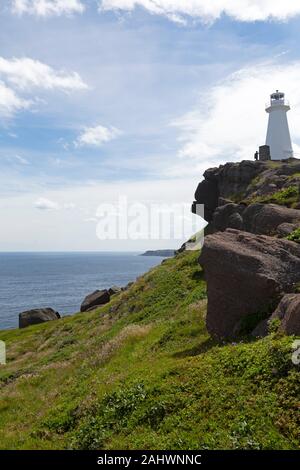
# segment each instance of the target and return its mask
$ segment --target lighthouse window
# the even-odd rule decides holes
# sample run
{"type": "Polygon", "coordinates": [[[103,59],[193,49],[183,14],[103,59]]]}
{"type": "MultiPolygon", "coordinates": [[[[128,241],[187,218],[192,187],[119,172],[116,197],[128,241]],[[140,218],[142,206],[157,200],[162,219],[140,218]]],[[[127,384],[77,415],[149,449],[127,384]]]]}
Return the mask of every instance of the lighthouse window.
{"type": "Polygon", "coordinates": [[[276,100],[282,99],[284,98],[284,94],[282,93],[276,93],[271,95],[271,99],[276,100]]]}

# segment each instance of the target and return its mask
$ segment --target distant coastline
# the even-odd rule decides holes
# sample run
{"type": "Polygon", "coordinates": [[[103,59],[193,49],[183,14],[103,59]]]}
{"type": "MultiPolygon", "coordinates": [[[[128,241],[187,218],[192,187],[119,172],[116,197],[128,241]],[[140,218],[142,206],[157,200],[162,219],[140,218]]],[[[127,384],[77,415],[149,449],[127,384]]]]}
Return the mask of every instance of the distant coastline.
{"type": "Polygon", "coordinates": [[[29,310],[50,307],[62,316],[74,314],[80,310],[80,306],[86,295],[96,290],[106,289],[111,286],[125,286],[161,262],[161,258],[137,256],[142,252],[133,252],[46,252],[0,253],[0,329],[18,328],[18,314],[29,310]]]}
{"type": "Polygon", "coordinates": [[[141,256],[157,256],[166,258],[167,257],[173,257],[175,254],[175,250],[169,249],[165,249],[163,250],[148,250],[140,255],[141,256]]]}

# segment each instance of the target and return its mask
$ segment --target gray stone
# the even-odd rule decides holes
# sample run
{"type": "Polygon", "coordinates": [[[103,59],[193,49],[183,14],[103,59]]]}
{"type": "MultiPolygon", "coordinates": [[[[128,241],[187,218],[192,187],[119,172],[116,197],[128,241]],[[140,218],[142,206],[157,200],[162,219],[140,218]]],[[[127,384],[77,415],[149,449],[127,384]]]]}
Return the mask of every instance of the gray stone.
{"type": "Polygon", "coordinates": [[[110,295],[107,289],[103,290],[97,290],[94,292],[85,297],[84,301],[82,302],[80,311],[83,312],[90,310],[94,308],[105,304],[109,302],[110,300],[110,295]]]}
{"type": "Polygon", "coordinates": [[[110,296],[121,293],[122,291],[121,287],[115,286],[111,286],[113,287],[110,287],[108,291],[110,295],[110,296]]]}
{"type": "Polygon", "coordinates": [[[280,330],[289,335],[300,335],[300,294],[286,294],[281,300],[277,308],[271,316],[270,321],[277,318],[281,321],[280,330]]]}
{"type": "Polygon", "coordinates": [[[192,206],[192,210],[195,214],[197,204],[204,204],[204,218],[210,223],[204,232],[209,233],[213,232],[212,222],[215,210],[218,206],[222,206],[232,202],[238,202],[258,196],[271,194],[283,188],[299,184],[299,176],[296,174],[300,172],[300,161],[297,159],[291,159],[287,162],[249,161],[248,160],[237,163],[230,163],[206,170],[204,174],[204,180],[200,182],[195,193],[195,200],[192,206]]]}
{"type": "MultiPolygon", "coordinates": [[[[205,179],[199,184],[195,193],[196,204],[204,204],[204,218],[209,222],[211,221],[213,213],[218,204],[218,196],[219,196],[218,192],[217,181],[211,180],[207,180],[205,179]]],[[[196,209],[192,212],[196,213],[196,209]]]]}
{"type": "Polygon", "coordinates": [[[300,245],[290,241],[261,235],[257,235],[228,228],[225,232],[218,232],[206,237],[199,261],[204,268],[205,276],[207,281],[208,305],[206,321],[208,330],[210,334],[220,339],[234,337],[235,326],[247,316],[268,311],[273,303],[279,300],[284,293],[292,292],[296,283],[300,282],[300,245]]]}
{"type": "Polygon", "coordinates": [[[299,227],[299,224],[283,223],[279,225],[276,230],[279,237],[282,238],[286,237],[287,236],[299,227]]]}
{"type": "Polygon", "coordinates": [[[51,308],[37,308],[39,309],[34,309],[26,311],[23,312],[19,314],[19,328],[23,328],[28,327],[28,326],[59,319],[60,318],[60,314],[51,308]]]}
{"type": "Polygon", "coordinates": [[[215,231],[223,231],[227,228],[231,228],[242,229],[243,227],[243,219],[241,215],[245,207],[234,203],[228,203],[224,205],[217,208],[216,209],[213,216],[212,225],[215,231]]]}
{"type": "Polygon", "coordinates": [[[243,229],[246,231],[257,234],[274,235],[276,232],[278,226],[284,223],[300,223],[300,211],[295,209],[291,209],[284,206],[273,204],[264,204],[259,203],[255,204],[252,204],[247,207],[243,213],[243,218],[244,224],[243,229]]]}

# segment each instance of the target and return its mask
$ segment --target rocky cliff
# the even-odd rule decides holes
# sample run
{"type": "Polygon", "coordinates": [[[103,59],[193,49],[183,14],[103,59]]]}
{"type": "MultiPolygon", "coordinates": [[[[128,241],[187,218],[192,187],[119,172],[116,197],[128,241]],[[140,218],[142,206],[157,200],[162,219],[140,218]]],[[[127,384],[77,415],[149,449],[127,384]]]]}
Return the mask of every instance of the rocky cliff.
{"type": "Polygon", "coordinates": [[[300,161],[296,159],[285,161],[251,162],[231,163],[207,170],[204,174],[204,180],[199,184],[195,194],[194,211],[196,204],[204,204],[206,220],[210,221],[200,261],[205,270],[208,287],[208,299],[207,326],[210,333],[220,339],[235,337],[254,328],[255,334],[262,335],[268,332],[268,322],[276,317],[281,324],[280,328],[289,334],[300,334],[300,301],[292,297],[292,319],[288,321],[281,309],[281,315],[273,313],[281,299],[287,294],[298,295],[300,279],[300,246],[297,242],[300,237],[300,199],[299,195],[300,173],[300,161]]]}
{"type": "MultiPolygon", "coordinates": [[[[285,207],[293,207],[300,210],[299,197],[300,173],[300,159],[291,159],[283,162],[269,161],[265,162],[255,161],[243,161],[239,163],[230,163],[206,170],[204,174],[204,180],[199,183],[195,193],[195,200],[193,204],[193,212],[197,204],[203,204],[205,209],[205,218],[210,224],[209,231],[218,231],[226,228],[220,228],[218,224],[223,223],[232,228],[239,228],[243,222],[243,211],[253,204],[261,204],[272,203],[285,207]],[[223,218],[220,222],[220,212],[223,218]]],[[[246,224],[252,218],[249,209],[246,215],[246,224]]],[[[300,212],[293,215],[292,219],[300,217],[300,212]]]]}

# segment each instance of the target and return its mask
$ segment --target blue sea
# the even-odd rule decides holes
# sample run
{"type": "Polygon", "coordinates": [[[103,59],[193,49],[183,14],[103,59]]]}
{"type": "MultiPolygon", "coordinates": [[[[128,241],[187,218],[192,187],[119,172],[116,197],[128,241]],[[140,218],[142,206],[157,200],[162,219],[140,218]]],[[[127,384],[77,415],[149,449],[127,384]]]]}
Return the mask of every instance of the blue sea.
{"type": "Polygon", "coordinates": [[[137,253],[96,253],[0,253],[0,329],[14,328],[18,326],[18,314],[23,311],[34,308],[45,307],[52,307],[62,315],[78,312],[82,301],[87,294],[97,289],[108,288],[113,285],[122,287],[162,261],[160,257],[153,257],[141,256],[137,253]]]}

